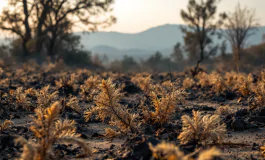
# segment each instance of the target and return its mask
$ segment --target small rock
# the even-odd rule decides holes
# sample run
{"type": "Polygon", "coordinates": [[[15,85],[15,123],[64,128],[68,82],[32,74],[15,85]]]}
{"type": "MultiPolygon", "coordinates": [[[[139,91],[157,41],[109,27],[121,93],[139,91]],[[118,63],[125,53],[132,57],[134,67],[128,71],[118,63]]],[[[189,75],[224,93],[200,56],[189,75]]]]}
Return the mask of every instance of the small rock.
{"type": "Polygon", "coordinates": [[[243,131],[245,129],[244,122],[242,119],[235,117],[233,117],[232,121],[231,126],[234,131],[243,131]]]}
{"type": "Polygon", "coordinates": [[[137,93],[141,92],[141,89],[133,83],[129,81],[125,81],[125,86],[123,90],[123,91],[128,93],[131,94],[137,93]]]}
{"type": "Polygon", "coordinates": [[[261,108],[263,109],[260,109],[259,114],[259,116],[265,116],[265,108],[261,108]]]}
{"type": "Polygon", "coordinates": [[[231,100],[232,100],[236,98],[236,94],[233,92],[229,91],[225,91],[225,95],[226,99],[231,100]]]}
{"type": "Polygon", "coordinates": [[[104,136],[98,133],[93,133],[91,137],[102,137],[104,136]]]}

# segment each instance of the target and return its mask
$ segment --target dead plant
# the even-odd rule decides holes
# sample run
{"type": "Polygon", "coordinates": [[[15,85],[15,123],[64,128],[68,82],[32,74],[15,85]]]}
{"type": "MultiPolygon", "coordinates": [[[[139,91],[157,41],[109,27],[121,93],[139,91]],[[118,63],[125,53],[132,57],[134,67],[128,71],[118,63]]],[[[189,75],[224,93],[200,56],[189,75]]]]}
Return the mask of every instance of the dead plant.
{"type": "Polygon", "coordinates": [[[135,121],[138,115],[136,114],[131,114],[127,108],[127,106],[121,105],[119,102],[123,95],[120,88],[116,88],[111,78],[107,79],[109,80],[102,80],[102,82],[99,87],[100,92],[94,99],[96,106],[92,107],[93,108],[85,112],[85,118],[87,122],[90,118],[92,114],[96,113],[98,120],[99,118],[103,122],[106,118],[110,118],[109,124],[118,128],[118,130],[124,133],[126,133],[129,131],[134,132],[132,133],[137,132],[137,125],[135,121]]]}
{"type": "Polygon", "coordinates": [[[223,142],[224,136],[225,138],[226,128],[225,124],[220,124],[221,120],[219,115],[211,115],[213,116],[208,115],[202,116],[200,112],[198,111],[194,111],[193,109],[193,118],[190,117],[186,115],[182,116],[182,132],[179,134],[178,139],[180,139],[181,143],[184,144],[189,142],[193,142],[196,144],[201,144],[203,145],[211,143],[215,143],[219,142],[219,143],[223,142]]]}
{"type": "Polygon", "coordinates": [[[6,120],[1,124],[0,125],[0,133],[5,130],[9,129],[11,125],[15,124],[10,120],[6,120]]]}
{"type": "Polygon", "coordinates": [[[58,159],[55,154],[53,150],[53,145],[56,143],[75,143],[81,147],[85,152],[79,157],[85,157],[92,154],[91,150],[87,144],[86,141],[80,138],[80,134],[76,133],[75,121],[71,120],[58,120],[61,107],[59,102],[56,102],[48,108],[44,109],[40,108],[35,109],[36,117],[32,117],[34,124],[30,128],[37,140],[30,139],[28,140],[22,137],[20,137],[15,140],[17,144],[23,145],[23,151],[20,157],[21,160],[41,160],[54,159],[58,159]]]}
{"type": "MultiPolygon", "coordinates": [[[[199,150],[196,151],[192,153],[185,155],[185,153],[179,149],[179,147],[173,144],[163,142],[155,146],[153,146],[150,144],[149,143],[149,147],[152,152],[153,158],[159,160],[193,160],[192,156],[194,156],[199,150]]],[[[221,156],[223,155],[220,150],[215,147],[210,148],[210,149],[202,151],[198,156],[198,160],[211,160],[215,158],[213,157],[221,156]]]]}

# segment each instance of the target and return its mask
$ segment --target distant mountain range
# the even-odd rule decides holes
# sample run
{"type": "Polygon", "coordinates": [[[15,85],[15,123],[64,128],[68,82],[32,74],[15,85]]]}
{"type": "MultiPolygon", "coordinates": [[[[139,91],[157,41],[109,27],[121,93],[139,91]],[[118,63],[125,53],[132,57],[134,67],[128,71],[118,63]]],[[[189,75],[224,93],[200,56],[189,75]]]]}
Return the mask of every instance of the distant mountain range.
{"type": "MultiPolygon", "coordinates": [[[[142,58],[146,58],[153,54],[157,51],[160,51],[164,56],[168,57],[172,52],[173,46],[178,42],[183,43],[183,35],[180,28],[180,25],[174,24],[168,24],[160,26],[154,27],[147,30],[139,33],[131,34],[116,32],[99,32],[86,34],[79,32],[74,34],[81,35],[81,42],[85,49],[90,50],[94,53],[102,54],[106,54],[111,60],[116,59],[122,59],[124,55],[128,55],[138,59],[142,58]]],[[[261,43],[262,39],[262,35],[265,34],[265,27],[260,27],[257,31],[255,35],[251,36],[248,42],[248,46],[261,43]]],[[[219,43],[222,41],[217,38],[213,38],[215,43],[219,43]]]]}
{"type": "MultiPolygon", "coordinates": [[[[81,36],[81,43],[84,47],[84,49],[92,51],[93,54],[97,54],[101,55],[106,54],[110,60],[118,59],[122,59],[124,55],[132,56],[137,60],[141,59],[145,59],[153,55],[156,51],[160,51],[165,57],[169,57],[173,50],[173,46],[178,42],[183,43],[183,35],[180,28],[181,25],[173,24],[167,24],[165,25],[159,26],[151,28],[145,31],[133,34],[124,33],[116,32],[105,32],[87,33],[79,32],[73,33],[81,36]]],[[[248,46],[261,43],[262,41],[262,35],[265,34],[265,27],[260,27],[257,31],[255,35],[251,36],[248,41],[248,46]]],[[[0,42],[8,43],[4,38],[4,34],[0,34],[0,42]]],[[[214,43],[221,43],[221,40],[218,40],[218,38],[214,38],[214,43]]]]}

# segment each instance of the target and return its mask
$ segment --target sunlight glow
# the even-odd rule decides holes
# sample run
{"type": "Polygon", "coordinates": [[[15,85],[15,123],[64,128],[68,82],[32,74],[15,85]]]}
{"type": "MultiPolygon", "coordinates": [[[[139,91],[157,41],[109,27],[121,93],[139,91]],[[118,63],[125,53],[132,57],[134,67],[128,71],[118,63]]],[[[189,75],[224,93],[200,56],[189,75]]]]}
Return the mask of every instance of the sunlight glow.
{"type": "MultiPolygon", "coordinates": [[[[109,28],[104,29],[104,31],[115,31],[129,33],[134,33],[143,31],[152,27],[167,24],[183,24],[180,14],[181,9],[185,9],[189,0],[116,0],[113,6],[114,10],[113,13],[117,18],[117,23],[113,25],[109,28]]],[[[256,10],[257,17],[260,19],[260,24],[265,26],[265,17],[264,19],[265,11],[262,6],[265,6],[265,0],[251,0],[253,1],[245,0],[222,0],[218,7],[218,11],[232,11],[236,5],[239,1],[242,5],[256,10]]],[[[0,12],[5,4],[6,5],[8,0],[0,0],[0,12]]],[[[79,31],[81,27],[76,27],[75,31],[79,31]]]]}

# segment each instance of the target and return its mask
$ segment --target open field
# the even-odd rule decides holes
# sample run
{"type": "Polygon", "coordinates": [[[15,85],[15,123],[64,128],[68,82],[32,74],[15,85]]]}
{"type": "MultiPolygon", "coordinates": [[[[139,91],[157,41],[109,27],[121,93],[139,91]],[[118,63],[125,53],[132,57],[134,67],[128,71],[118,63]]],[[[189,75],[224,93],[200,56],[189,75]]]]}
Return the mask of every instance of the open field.
{"type": "Polygon", "coordinates": [[[223,159],[263,159],[262,151],[261,149],[265,142],[265,72],[261,71],[254,74],[248,74],[232,72],[222,73],[210,73],[202,72],[195,77],[191,77],[188,73],[128,73],[128,74],[69,68],[61,64],[54,64],[38,65],[32,62],[21,66],[6,66],[1,63],[0,78],[0,124],[4,124],[5,119],[13,121],[0,126],[0,159],[13,159],[32,155],[36,156],[41,153],[51,159],[75,159],[79,154],[79,158],[92,159],[149,159],[153,158],[162,159],[176,159],[183,151],[186,155],[192,153],[187,159],[203,159],[202,152],[215,146],[219,149],[211,153],[223,159]],[[13,140],[23,136],[23,143],[16,145],[13,140]],[[163,142],[167,142],[174,145],[165,144],[163,149],[156,147],[163,142]],[[87,143],[90,149],[81,145],[87,143]],[[62,143],[66,138],[68,143],[62,143]],[[46,149],[42,148],[47,145],[46,149]]]}

